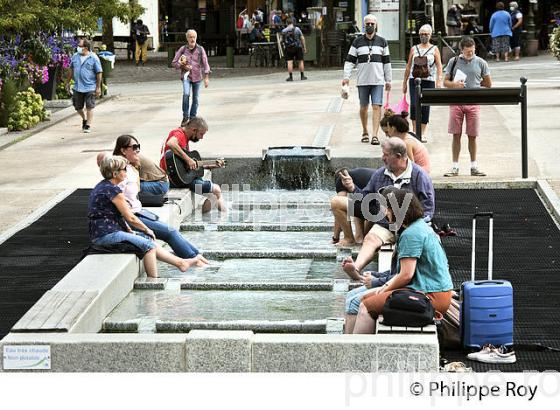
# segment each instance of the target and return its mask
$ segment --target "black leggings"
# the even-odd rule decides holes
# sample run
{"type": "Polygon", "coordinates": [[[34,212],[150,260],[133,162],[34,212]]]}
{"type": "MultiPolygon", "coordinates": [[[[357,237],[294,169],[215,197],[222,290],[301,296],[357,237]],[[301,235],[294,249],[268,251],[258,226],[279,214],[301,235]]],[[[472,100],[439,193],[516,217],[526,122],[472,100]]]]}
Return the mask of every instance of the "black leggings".
{"type": "MultiPolygon", "coordinates": [[[[410,106],[410,119],[415,122],[416,118],[416,110],[415,101],[416,91],[415,86],[414,79],[409,79],[410,106]]],[[[422,116],[421,120],[422,124],[428,124],[429,120],[430,112],[430,106],[423,105],[422,108],[422,116]]],[[[431,89],[435,88],[435,81],[421,80],[421,89],[431,89]]]]}

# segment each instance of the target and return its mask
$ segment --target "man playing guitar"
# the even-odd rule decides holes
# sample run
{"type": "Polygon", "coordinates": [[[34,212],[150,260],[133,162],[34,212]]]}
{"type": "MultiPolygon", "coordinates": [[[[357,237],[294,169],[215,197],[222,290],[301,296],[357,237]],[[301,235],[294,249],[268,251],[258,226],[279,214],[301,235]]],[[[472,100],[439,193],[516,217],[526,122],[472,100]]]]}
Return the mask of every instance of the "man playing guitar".
{"type": "MultiPolygon", "coordinates": [[[[183,160],[189,169],[194,170],[198,169],[201,165],[187,154],[190,151],[189,146],[189,142],[195,143],[202,139],[208,130],[208,126],[205,120],[200,117],[193,117],[182,123],[180,127],[171,131],[163,143],[161,151],[160,167],[167,171],[167,166],[165,158],[166,151],[171,150],[175,155],[183,160]]],[[[212,193],[215,197],[218,210],[222,212],[226,211],[226,208],[219,185],[211,183],[211,181],[200,178],[196,178],[187,186],[192,192],[206,194],[212,193]]],[[[206,169],[222,168],[226,163],[222,160],[217,160],[209,165],[202,165],[206,169]]],[[[204,203],[202,208],[203,212],[208,212],[211,208],[211,202],[207,199],[204,203]]]]}

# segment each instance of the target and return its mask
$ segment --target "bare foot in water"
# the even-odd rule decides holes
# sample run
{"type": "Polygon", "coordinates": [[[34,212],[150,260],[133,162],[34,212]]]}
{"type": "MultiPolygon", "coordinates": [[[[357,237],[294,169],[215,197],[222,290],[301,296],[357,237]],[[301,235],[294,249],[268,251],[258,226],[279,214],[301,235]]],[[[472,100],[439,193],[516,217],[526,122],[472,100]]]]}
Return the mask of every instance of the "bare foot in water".
{"type": "Polygon", "coordinates": [[[355,277],[360,275],[360,273],[357,269],[353,260],[352,257],[348,257],[342,261],[342,268],[344,272],[348,274],[351,278],[355,278],[355,277]]]}
{"type": "Polygon", "coordinates": [[[196,266],[199,267],[206,267],[210,265],[209,261],[201,255],[198,255],[195,257],[196,261],[196,266]]]}
{"type": "Polygon", "coordinates": [[[352,240],[348,240],[345,238],[340,240],[339,241],[339,242],[335,244],[335,246],[340,247],[350,247],[356,245],[356,242],[352,240]]]}
{"type": "Polygon", "coordinates": [[[199,254],[194,257],[199,260],[200,261],[201,261],[207,265],[210,265],[210,261],[203,256],[202,255],[200,252],[199,254]]]}
{"type": "Polygon", "coordinates": [[[198,260],[195,258],[192,258],[188,259],[181,259],[181,262],[179,262],[179,266],[177,266],[181,272],[186,272],[188,269],[197,264],[198,260]]]}

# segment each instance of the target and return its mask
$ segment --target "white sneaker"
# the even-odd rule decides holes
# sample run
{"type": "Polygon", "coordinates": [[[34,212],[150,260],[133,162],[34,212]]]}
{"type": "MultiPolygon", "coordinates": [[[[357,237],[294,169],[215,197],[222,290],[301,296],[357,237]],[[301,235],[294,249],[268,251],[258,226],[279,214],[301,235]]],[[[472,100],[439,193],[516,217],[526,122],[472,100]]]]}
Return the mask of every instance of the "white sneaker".
{"type": "Polygon", "coordinates": [[[485,345],[481,351],[468,354],[467,357],[468,359],[477,361],[485,363],[504,364],[508,364],[515,363],[516,359],[515,352],[506,353],[504,347],[497,348],[492,345],[485,345]]]}
{"type": "Polygon", "coordinates": [[[444,177],[455,177],[459,175],[459,168],[455,167],[452,167],[450,171],[444,174],[444,177]]]}

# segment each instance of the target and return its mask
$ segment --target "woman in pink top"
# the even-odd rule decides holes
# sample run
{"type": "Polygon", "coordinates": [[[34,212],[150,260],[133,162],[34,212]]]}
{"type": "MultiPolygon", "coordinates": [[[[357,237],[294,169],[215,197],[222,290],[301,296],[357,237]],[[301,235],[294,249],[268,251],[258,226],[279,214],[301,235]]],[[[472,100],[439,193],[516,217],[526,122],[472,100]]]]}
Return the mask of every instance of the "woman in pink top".
{"type": "Polygon", "coordinates": [[[405,142],[407,149],[407,154],[410,159],[425,170],[427,174],[431,174],[431,166],[427,148],[411,133],[409,131],[408,113],[404,111],[399,115],[395,114],[387,118],[387,135],[391,137],[396,137],[400,138],[405,142]]]}

